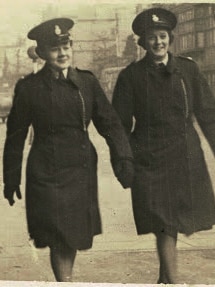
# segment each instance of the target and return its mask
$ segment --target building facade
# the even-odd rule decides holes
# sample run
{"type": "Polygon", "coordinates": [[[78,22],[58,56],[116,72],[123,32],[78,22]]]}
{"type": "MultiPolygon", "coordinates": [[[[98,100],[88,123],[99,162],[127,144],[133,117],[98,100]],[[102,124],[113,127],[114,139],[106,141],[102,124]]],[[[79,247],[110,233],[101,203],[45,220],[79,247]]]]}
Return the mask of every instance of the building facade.
{"type": "Polygon", "coordinates": [[[177,16],[178,20],[177,26],[175,30],[175,38],[172,49],[175,54],[179,54],[187,57],[191,57],[199,64],[200,68],[205,75],[212,89],[215,89],[215,4],[211,3],[192,3],[188,4],[180,4],[171,9],[177,16]]]}

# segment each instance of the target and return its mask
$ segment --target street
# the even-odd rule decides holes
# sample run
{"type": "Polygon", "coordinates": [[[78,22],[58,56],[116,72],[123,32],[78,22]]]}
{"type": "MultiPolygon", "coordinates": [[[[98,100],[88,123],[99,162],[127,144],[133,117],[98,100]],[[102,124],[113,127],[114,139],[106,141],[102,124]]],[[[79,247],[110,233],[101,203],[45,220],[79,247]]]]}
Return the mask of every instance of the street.
{"type": "MultiPolygon", "coordinates": [[[[155,284],[158,277],[158,264],[154,238],[152,234],[141,236],[137,236],[133,219],[131,204],[130,190],[123,190],[115,178],[110,165],[108,148],[103,138],[98,135],[92,126],[90,129],[91,138],[97,149],[99,160],[98,168],[100,209],[102,218],[103,234],[95,237],[93,248],[87,251],[83,251],[78,253],[74,269],[74,282],[95,282],[149,284],[155,284]]],[[[4,198],[1,191],[0,212],[0,227],[1,231],[0,244],[0,280],[31,281],[55,281],[50,267],[48,249],[35,249],[28,237],[26,225],[25,212],[25,205],[24,198],[20,201],[17,199],[15,205],[11,208],[4,198]]],[[[197,284],[215,284],[215,228],[211,230],[197,233],[189,237],[179,235],[178,246],[178,283],[197,284]]],[[[207,161],[209,170],[211,175],[215,174],[215,163],[212,152],[206,142],[201,135],[203,147],[207,161]]],[[[2,163],[2,151],[6,132],[5,124],[0,124],[0,155],[2,163]]],[[[24,197],[24,186],[25,182],[24,178],[25,166],[27,154],[30,147],[27,140],[24,154],[23,165],[23,175],[21,189],[23,197],[24,197]]],[[[0,174],[0,184],[1,190],[3,190],[2,171],[0,174]]],[[[215,176],[212,178],[214,187],[215,187],[215,176]]]]}

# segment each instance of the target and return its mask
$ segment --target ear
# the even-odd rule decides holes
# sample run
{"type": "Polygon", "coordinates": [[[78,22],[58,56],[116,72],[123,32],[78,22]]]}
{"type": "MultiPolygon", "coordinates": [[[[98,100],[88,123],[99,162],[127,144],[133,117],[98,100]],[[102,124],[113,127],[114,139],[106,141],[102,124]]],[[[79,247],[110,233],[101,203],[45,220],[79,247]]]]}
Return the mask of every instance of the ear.
{"type": "Polygon", "coordinates": [[[45,49],[39,46],[37,46],[35,50],[37,54],[41,59],[46,60],[46,56],[45,49]]]}

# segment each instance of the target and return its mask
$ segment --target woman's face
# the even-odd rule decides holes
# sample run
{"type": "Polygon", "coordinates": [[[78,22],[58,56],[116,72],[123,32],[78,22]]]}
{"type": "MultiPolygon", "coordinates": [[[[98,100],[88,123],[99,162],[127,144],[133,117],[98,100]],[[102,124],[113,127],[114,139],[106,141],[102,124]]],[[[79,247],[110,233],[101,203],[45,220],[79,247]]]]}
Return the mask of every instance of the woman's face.
{"type": "Polygon", "coordinates": [[[167,31],[163,29],[153,29],[146,33],[146,49],[151,55],[155,60],[161,60],[161,61],[165,58],[169,48],[170,43],[170,39],[169,35],[167,31]]]}
{"type": "Polygon", "coordinates": [[[66,43],[57,45],[57,46],[50,47],[46,46],[43,52],[44,58],[48,64],[52,66],[55,70],[62,70],[68,68],[70,65],[70,61],[72,53],[70,42],[69,41],[66,43]]]}

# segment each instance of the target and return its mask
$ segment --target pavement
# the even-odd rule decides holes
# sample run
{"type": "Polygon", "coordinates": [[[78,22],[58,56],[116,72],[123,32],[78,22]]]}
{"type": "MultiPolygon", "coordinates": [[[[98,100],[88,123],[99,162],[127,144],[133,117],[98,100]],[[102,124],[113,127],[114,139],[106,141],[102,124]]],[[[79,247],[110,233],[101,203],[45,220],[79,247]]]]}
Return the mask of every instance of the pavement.
{"type": "MultiPolygon", "coordinates": [[[[155,247],[155,239],[153,234],[137,236],[135,228],[131,206],[130,190],[123,190],[114,177],[110,166],[108,150],[103,139],[97,136],[94,130],[92,130],[92,139],[99,155],[98,173],[99,177],[99,196],[100,208],[103,226],[103,234],[95,237],[92,249],[78,252],[73,272],[73,283],[56,283],[50,267],[48,249],[36,249],[28,237],[26,224],[24,199],[17,201],[13,207],[9,206],[0,192],[0,286],[8,287],[17,286],[75,286],[80,287],[91,286],[109,286],[136,286],[155,285],[158,277],[158,260],[155,247]]],[[[198,232],[188,237],[179,234],[177,247],[178,251],[178,269],[177,284],[197,285],[202,284],[215,285],[215,227],[211,230],[198,232]]],[[[215,187],[215,177],[212,176],[215,171],[214,158],[210,149],[203,138],[202,142],[213,184],[215,187]]],[[[5,134],[5,126],[0,124],[0,150],[2,150],[5,134]]],[[[29,147],[27,141],[24,156],[24,167],[29,147]]],[[[0,174],[0,188],[3,189],[2,174],[0,174]]],[[[24,192],[24,179],[21,188],[24,192]]]]}

